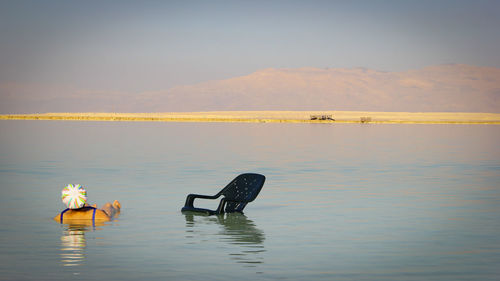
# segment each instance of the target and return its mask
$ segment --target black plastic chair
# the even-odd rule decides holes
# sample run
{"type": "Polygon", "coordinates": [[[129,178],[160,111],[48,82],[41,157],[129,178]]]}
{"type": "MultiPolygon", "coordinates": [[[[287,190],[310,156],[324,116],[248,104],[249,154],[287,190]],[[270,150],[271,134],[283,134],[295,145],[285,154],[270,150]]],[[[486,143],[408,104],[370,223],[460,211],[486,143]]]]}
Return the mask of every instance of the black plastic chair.
{"type": "Polygon", "coordinates": [[[181,211],[184,212],[188,211],[201,212],[211,215],[217,214],[237,212],[242,213],[245,206],[256,198],[263,186],[265,181],[265,176],[258,174],[250,173],[246,173],[238,176],[218,193],[214,196],[194,194],[189,194],[186,199],[185,205],[181,211]],[[218,210],[212,210],[193,207],[194,199],[198,198],[207,199],[216,199],[221,196],[225,196],[221,200],[217,209],[218,210]]]}

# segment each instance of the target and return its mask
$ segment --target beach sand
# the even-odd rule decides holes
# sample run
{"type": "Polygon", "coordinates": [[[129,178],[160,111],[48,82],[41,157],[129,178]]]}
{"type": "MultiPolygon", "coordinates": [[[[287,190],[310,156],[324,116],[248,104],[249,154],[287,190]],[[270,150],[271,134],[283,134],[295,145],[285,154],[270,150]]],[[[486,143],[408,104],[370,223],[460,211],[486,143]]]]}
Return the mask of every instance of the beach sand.
{"type": "Polygon", "coordinates": [[[494,113],[468,113],[446,112],[378,112],[356,111],[212,111],[210,112],[177,112],[155,113],[51,113],[29,114],[12,114],[0,115],[0,120],[64,120],[97,121],[150,121],[173,122],[233,122],[278,123],[395,123],[418,124],[500,124],[500,114],[494,113]],[[313,115],[319,116],[324,115],[331,116],[333,120],[310,120],[313,115]]]}

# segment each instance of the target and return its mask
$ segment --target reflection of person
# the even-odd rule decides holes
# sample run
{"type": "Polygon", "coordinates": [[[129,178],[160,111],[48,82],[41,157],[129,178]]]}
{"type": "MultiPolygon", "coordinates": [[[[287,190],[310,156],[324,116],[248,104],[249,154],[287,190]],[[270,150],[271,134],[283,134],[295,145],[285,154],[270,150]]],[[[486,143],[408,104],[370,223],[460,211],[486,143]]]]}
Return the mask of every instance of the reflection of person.
{"type": "Polygon", "coordinates": [[[76,225],[69,225],[67,230],[64,231],[61,237],[61,254],[62,262],[64,266],[77,266],[82,264],[85,258],[84,250],[86,246],[85,232],[88,230],[84,226],[76,225]]]}
{"type": "Polygon", "coordinates": [[[89,220],[93,222],[98,221],[109,221],[121,211],[121,204],[116,200],[112,203],[106,203],[100,210],[95,203],[92,207],[86,203],[87,197],[86,190],[80,185],[72,185],[70,184],[64,188],[62,192],[62,199],[68,208],[60,213],[60,214],[54,217],[54,220],[61,222],[75,220],[89,220]]]}

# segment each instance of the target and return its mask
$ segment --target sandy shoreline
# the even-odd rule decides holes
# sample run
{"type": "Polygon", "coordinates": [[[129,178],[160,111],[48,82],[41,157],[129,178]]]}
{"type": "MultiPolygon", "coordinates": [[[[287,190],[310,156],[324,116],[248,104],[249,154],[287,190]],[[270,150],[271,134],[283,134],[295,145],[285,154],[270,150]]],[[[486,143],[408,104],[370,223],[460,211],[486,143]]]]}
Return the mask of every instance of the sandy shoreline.
{"type": "Polygon", "coordinates": [[[422,113],[402,112],[378,112],[356,111],[213,111],[211,112],[181,112],[159,113],[53,113],[31,114],[10,114],[0,115],[0,120],[63,120],[86,121],[148,121],[171,122],[236,122],[259,123],[372,123],[419,124],[500,124],[500,114],[494,113],[470,113],[426,112],[422,113]],[[335,120],[311,120],[311,115],[329,115],[335,120]]]}

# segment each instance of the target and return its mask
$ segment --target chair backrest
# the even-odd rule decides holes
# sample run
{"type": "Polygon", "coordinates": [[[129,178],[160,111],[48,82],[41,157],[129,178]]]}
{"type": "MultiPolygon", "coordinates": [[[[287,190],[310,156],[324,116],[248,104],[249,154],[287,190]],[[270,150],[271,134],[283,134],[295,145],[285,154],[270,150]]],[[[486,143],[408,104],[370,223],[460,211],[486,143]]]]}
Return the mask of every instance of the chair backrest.
{"type": "Polygon", "coordinates": [[[256,198],[263,186],[265,181],[265,176],[259,174],[249,173],[238,175],[233,181],[232,181],[222,190],[218,193],[224,196],[226,200],[234,200],[240,203],[228,202],[225,211],[227,212],[238,211],[242,211],[248,202],[252,201],[256,198]]]}

